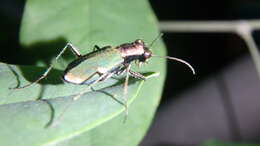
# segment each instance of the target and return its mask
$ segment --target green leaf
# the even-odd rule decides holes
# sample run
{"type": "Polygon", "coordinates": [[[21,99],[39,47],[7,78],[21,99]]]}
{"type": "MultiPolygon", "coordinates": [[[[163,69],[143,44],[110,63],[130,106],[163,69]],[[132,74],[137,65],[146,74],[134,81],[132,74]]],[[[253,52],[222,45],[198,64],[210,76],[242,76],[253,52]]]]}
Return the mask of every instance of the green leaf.
{"type": "Polygon", "coordinates": [[[201,145],[202,146],[258,146],[260,145],[255,143],[255,144],[250,143],[252,144],[246,143],[232,143],[222,142],[215,140],[208,140],[208,141],[201,145]]]}
{"type": "MultiPolygon", "coordinates": [[[[107,84],[115,81],[108,80],[106,83],[106,87],[99,90],[88,92],[79,99],[75,101],[72,101],[73,94],[70,96],[65,96],[44,100],[34,100],[27,97],[36,90],[37,87],[33,87],[25,89],[17,90],[4,89],[4,92],[8,92],[0,107],[0,115],[3,119],[1,121],[1,129],[0,136],[2,145],[15,145],[18,141],[20,145],[32,145],[56,143],[64,139],[74,136],[91,129],[104,122],[109,120],[117,115],[124,110],[124,109],[120,100],[122,101],[122,85],[120,80],[110,86],[107,84]],[[3,102],[13,98],[17,101],[11,101],[7,104],[3,102]],[[21,97],[24,101],[18,101],[17,97],[21,97]],[[60,117],[61,113],[65,111],[64,116],[60,117]],[[18,138],[14,141],[12,140],[14,136],[18,138]],[[27,137],[30,133],[35,135],[27,137]],[[67,105],[71,105],[67,111],[67,105]],[[12,94],[20,94],[15,96],[12,94]]],[[[1,85],[7,85],[14,82],[14,75],[18,77],[21,76],[16,67],[4,64],[1,64],[0,68],[1,68],[0,76],[4,78],[1,79],[1,85]]],[[[139,83],[135,81],[131,80],[128,87],[129,91],[129,98],[130,104],[137,95],[141,88],[143,81],[139,83]]],[[[57,92],[64,92],[53,85],[42,85],[47,89],[41,92],[47,92],[49,88],[57,88],[57,92]]],[[[74,87],[68,86],[67,87],[63,87],[64,91],[69,90],[74,87]]],[[[24,79],[20,79],[21,83],[24,84],[24,79]]],[[[33,67],[27,67],[27,69],[33,69],[33,67]]],[[[52,93],[47,95],[50,96],[54,94],[52,93]]]]}
{"type": "MultiPolygon", "coordinates": [[[[112,79],[101,83],[94,87],[97,91],[90,91],[87,86],[82,86],[67,84],[63,84],[59,77],[62,73],[61,66],[56,66],[45,81],[27,88],[18,90],[10,90],[9,87],[21,86],[36,79],[39,75],[43,73],[45,68],[33,66],[13,66],[5,64],[0,64],[0,85],[5,87],[1,88],[0,107],[1,124],[0,139],[0,145],[41,145],[47,144],[66,145],[111,145],[116,146],[123,145],[130,146],[137,145],[143,137],[148,128],[159,102],[165,75],[165,60],[162,59],[152,58],[149,63],[141,68],[134,67],[133,70],[144,73],[153,72],[160,72],[160,76],[149,79],[144,82],[131,79],[128,89],[129,107],[129,115],[126,123],[123,123],[124,117],[124,107],[113,98],[115,97],[122,102],[123,80],[112,79]],[[72,96],[83,90],[87,90],[85,95],[76,101],[72,101],[72,96]],[[51,123],[55,126],[45,127],[51,123]]],[[[31,60],[34,65],[40,62],[49,63],[68,41],[79,49],[82,54],[91,52],[94,45],[104,46],[109,45],[114,46],[140,38],[149,44],[158,34],[158,29],[156,25],[156,21],[147,1],[141,0],[127,0],[123,1],[107,0],[70,0],[66,1],[58,0],[47,1],[37,0],[27,0],[21,28],[20,39],[22,45],[26,46],[25,50],[30,56],[24,58],[31,60]]],[[[164,55],[163,45],[160,41],[153,46],[153,53],[159,55],[164,55]]],[[[72,60],[70,55],[65,54],[62,60],[65,65],[72,60]]]]}

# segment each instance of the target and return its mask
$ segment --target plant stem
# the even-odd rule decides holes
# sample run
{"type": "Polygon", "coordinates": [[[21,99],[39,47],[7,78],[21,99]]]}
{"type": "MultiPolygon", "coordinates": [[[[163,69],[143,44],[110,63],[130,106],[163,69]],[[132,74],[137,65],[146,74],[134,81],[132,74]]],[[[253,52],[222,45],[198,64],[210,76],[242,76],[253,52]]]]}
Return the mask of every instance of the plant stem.
{"type": "Polygon", "coordinates": [[[160,27],[161,31],[172,32],[177,32],[188,33],[192,32],[219,33],[234,33],[241,37],[245,42],[249,49],[250,55],[251,53],[252,58],[257,70],[259,78],[260,78],[260,57],[258,49],[256,44],[253,38],[252,33],[255,29],[260,29],[260,20],[237,20],[233,21],[170,21],[160,22],[160,27]]]}
{"type": "Polygon", "coordinates": [[[194,32],[210,32],[208,33],[217,32],[221,33],[226,32],[235,32],[237,31],[236,26],[242,23],[247,23],[251,26],[252,30],[259,29],[260,29],[260,20],[242,20],[244,21],[239,20],[237,21],[168,21],[160,22],[160,29],[161,31],[170,32],[194,32]]]}

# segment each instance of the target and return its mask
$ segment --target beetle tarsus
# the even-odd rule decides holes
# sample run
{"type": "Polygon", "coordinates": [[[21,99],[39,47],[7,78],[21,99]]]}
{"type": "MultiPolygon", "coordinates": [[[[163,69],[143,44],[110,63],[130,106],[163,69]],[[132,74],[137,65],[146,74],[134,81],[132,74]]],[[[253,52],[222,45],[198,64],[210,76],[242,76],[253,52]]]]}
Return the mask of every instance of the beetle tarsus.
{"type": "Polygon", "coordinates": [[[129,70],[129,72],[130,76],[131,76],[137,79],[146,80],[146,77],[140,73],[139,72],[135,72],[131,70],[129,70]]]}

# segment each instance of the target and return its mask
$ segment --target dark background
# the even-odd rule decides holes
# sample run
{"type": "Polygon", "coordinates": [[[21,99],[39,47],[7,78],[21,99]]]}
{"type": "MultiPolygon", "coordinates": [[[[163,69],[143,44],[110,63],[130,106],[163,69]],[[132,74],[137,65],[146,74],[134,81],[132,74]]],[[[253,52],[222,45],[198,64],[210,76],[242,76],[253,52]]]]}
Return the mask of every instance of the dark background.
{"type": "MultiPolygon", "coordinates": [[[[229,33],[170,33],[164,32],[165,34],[163,38],[168,48],[169,55],[180,57],[190,62],[196,69],[199,76],[195,80],[202,80],[212,74],[220,70],[227,65],[231,63],[236,59],[248,52],[247,48],[243,41],[237,35],[229,33]]],[[[205,20],[227,20],[254,19],[260,18],[260,1],[254,0],[221,0],[217,1],[199,0],[194,1],[192,0],[185,1],[179,0],[170,0],[166,1],[154,0],[150,0],[153,9],[159,20],[162,21],[205,20]]],[[[170,97],[182,91],[187,86],[194,84],[194,77],[189,76],[189,72],[183,72],[183,68],[178,67],[173,63],[168,62],[169,68],[176,68],[176,70],[169,70],[168,74],[169,74],[167,81],[166,79],[165,97],[170,97]],[[174,83],[170,83],[171,79],[175,79],[174,83]],[[175,88],[175,92],[171,92],[172,88],[175,88]],[[171,88],[166,88],[170,86],[171,88]],[[174,84],[174,87],[171,86],[174,84]]]]}
{"type": "MultiPolygon", "coordinates": [[[[168,55],[179,57],[186,60],[192,64],[198,74],[195,77],[190,75],[190,72],[185,69],[185,66],[168,61],[168,73],[167,77],[161,105],[158,111],[148,134],[140,145],[147,146],[186,146],[202,144],[212,139],[226,143],[243,143],[246,145],[250,143],[260,143],[260,121],[259,116],[260,96],[259,91],[260,87],[259,78],[248,49],[245,43],[238,35],[229,33],[173,33],[165,32],[163,37],[168,49],[168,55]]],[[[166,1],[156,0],[149,0],[160,22],[165,21],[178,21],[192,20],[196,21],[203,20],[235,20],[260,19],[260,1],[254,0],[223,0],[217,1],[199,0],[195,1],[191,0],[186,1],[178,0],[170,0],[166,1]]],[[[259,32],[255,31],[252,33],[256,42],[259,45],[259,32]]]]}
{"type": "MultiPolygon", "coordinates": [[[[142,145],[195,145],[207,140],[208,137],[195,139],[189,141],[189,138],[178,141],[180,139],[173,139],[178,142],[174,142],[165,140],[160,141],[153,137],[160,131],[153,130],[157,125],[164,124],[165,121],[156,120],[169,111],[173,102],[178,101],[182,98],[185,106],[187,96],[182,95],[187,92],[193,94],[194,90],[190,91],[192,89],[200,88],[201,83],[206,84],[204,88],[207,91],[207,81],[218,76],[220,72],[225,72],[227,75],[231,69],[233,64],[246,56],[250,59],[247,47],[243,40],[235,34],[225,33],[172,33],[164,32],[163,38],[168,49],[169,56],[174,56],[185,60],[191,63],[196,70],[197,74],[194,78],[186,68],[186,67],[178,63],[168,62],[168,73],[162,99],[162,103],[160,107],[154,123],[148,135],[144,140],[142,145]]],[[[196,20],[229,20],[252,19],[256,19],[260,18],[260,0],[220,0],[216,1],[202,0],[150,0],[151,5],[160,22],[161,21],[196,20]]],[[[0,37],[1,50],[0,57],[0,61],[15,64],[30,64],[30,60],[24,58],[25,54],[21,50],[18,42],[20,25],[25,0],[0,0],[0,18],[5,18],[0,21],[1,32],[0,37]]],[[[225,132],[219,134],[210,138],[231,142],[258,142],[260,133],[260,129],[255,128],[257,132],[248,136],[243,137],[238,126],[234,126],[239,122],[235,115],[235,111],[232,107],[234,105],[232,100],[225,100],[218,105],[223,107],[223,112],[228,113],[225,120],[230,124],[225,128],[231,131],[231,137],[221,137],[225,132]]],[[[175,123],[171,121],[173,125],[181,124],[183,127],[188,127],[184,124],[191,125],[195,123],[184,123],[181,121],[175,123]]],[[[186,103],[193,105],[194,101],[201,103],[197,97],[186,103]]],[[[255,41],[259,44],[259,33],[254,32],[255,41]]],[[[188,117],[193,113],[186,112],[186,121],[190,120],[188,117]]],[[[166,133],[174,138],[175,135],[166,129],[166,133]]],[[[255,72],[254,67],[249,65],[251,69],[244,69],[255,72]]],[[[181,133],[185,136],[185,131],[180,130],[176,133],[181,133]]],[[[194,129],[199,134],[202,131],[194,129]]],[[[247,87],[247,83],[243,82],[238,84],[245,84],[247,87]]],[[[244,110],[243,107],[238,107],[238,109],[244,110]]],[[[214,134],[214,126],[212,126],[212,131],[214,134]]],[[[186,107],[180,106],[179,110],[186,107]]],[[[255,119],[250,117],[249,121],[255,119]]],[[[258,77],[254,80],[258,82],[258,77]]],[[[209,92],[206,96],[211,96],[209,92]]],[[[252,87],[258,88],[257,85],[252,87]]],[[[258,96],[257,92],[254,96],[258,96]]],[[[201,104],[198,106],[206,106],[201,104]]],[[[260,110],[256,108],[253,110],[260,110]]],[[[203,103],[207,105],[209,103],[203,103]]],[[[233,91],[237,93],[238,91],[233,91]]]]}

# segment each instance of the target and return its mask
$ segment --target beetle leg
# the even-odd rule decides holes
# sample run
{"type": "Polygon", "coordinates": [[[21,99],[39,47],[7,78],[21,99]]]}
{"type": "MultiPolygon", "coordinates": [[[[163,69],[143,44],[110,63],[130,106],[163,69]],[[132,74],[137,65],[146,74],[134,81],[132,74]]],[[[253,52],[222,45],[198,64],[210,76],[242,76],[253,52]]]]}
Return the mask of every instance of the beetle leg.
{"type": "Polygon", "coordinates": [[[145,80],[146,80],[146,77],[140,73],[139,72],[135,72],[131,70],[129,70],[129,72],[130,76],[131,76],[138,79],[145,80]]]}
{"type": "MultiPolygon", "coordinates": [[[[107,73],[103,74],[95,81],[89,85],[90,87],[94,85],[100,81],[104,79],[106,79],[107,75],[108,77],[110,73],[107,73]]],[[[80,93],[73,97],[73,100],[75,100],[79,99],[82,95],[88,91],[87,89],[80,92],[80,93]]],[[[98,73],[97,71],[96,73],[98,73]]]]}
{"type": "Polygon", "coordinates": [[[100,49],[104,49],[113,48],[111,46],[105,46],[100,49]]]}
{"type": "Polygon", "coordinates": [[[102,79],[99,81],[104,81],[112,77],[115,73],[113,72],[109,72],[111,73],[107,73],[107,75],[102,79]]]}
{"type": "MultiPolygon", "coordinates": [[[[98,91],[96,90],[92,87],[92,86],[102,80],[104,80],[113,75],[109,75],[114,73],[109,73],[111,72],[104,74],[103,74],[95,81],[89,85],[91,90],[94,91],[98,91]]],[[[73,102],[69,102],[69,104],[67,104],[62,112],[57,119],[58,119],[56,122],[51,125],[52,126],[56,126],[57,122],[61,119],[63,115],[69,107],[73,102]]],[[[80,98],[83,94],[87,92],[88,91],[87,89],[82,91],[81,92],[73,97],[72,98],[73,101],[74,101],[80,98]]],[[[101,73],[98,72],[96,72],[92,75],[99,74],[101,73]]]]}
{"type": "MultiPolygon", "coordinates": [[[[82,56],[76,47],[71,44],[72,43],[67,43],[67,45],[63,48],[65,48],[64,52],[66,49],[66,48],[70,48],[71,51],[75,56],[80,57],[82,56]]],[[[63,51],[63,50],[62,49],[62,51],[63,51]]]]}
{"type": "Polygon", "coordinates": [[[124,73],[125,73],[126,69],[124,66],[123,68],[119,68],[115,73],[116,75],[120,75],[124,73]]]}
{"type": "MultiPolygon", "coordinates": [[[[143,80],[146,80],[146,77],[143,75],[141,73],[130,70],[129,71],[129,75],[135,78],[143,80]]],[[[116,72],[115,73],[116,75],[120,75],[126,72],[126,68],[124,67],[122,68],[121,68],[116,72]]]]}
{"type": "Polygon", "coordinates": [[[126,76],[124,85],[124,89],[123,96],[125,100],[125,106],[126,110],[125,108],[125,115],[126,113],[124,121],[126,121],[128,114],[128,102],[127,104],[128,99],[127,95],[128,91],[128,87],[129,77],[129,73],[131,66],[131,64],[127,64],[129,65],[126,65],[126,71],[125,69],[126,73],[126,76]]]}
{"type": "Polygon", "coordinates": [[[93,51],[96,51],[102,49],[97,45],[95,45],[93,49],[93,51]]]}
{"type": "MultiPolygon", "coordinates": [[[[52,69],[53,67],[53,63],[50,64],[50,65],[42,75],[36,80],[28,84],[21,87],[16,87],[11,89],[20,89],[28,87],[36,83],[37,83],[46,77],[52,69]]],[[[55,57],[55,61],[57,61],[66,50],[67,48],[71,48],[70,49],[73,53],[74,54],[78,57],[82,56],[81,55],[77,49],[70,43],[67,43],[66,45],[59,54],[55,57]]]]}
{"type": "Polygon", "coordinates": [[[101,48],[97,45],[95,45],[93,49],[93,51],[95,51],[103,49],[111,48],[111,46],[105,46],[101,48]]]}

